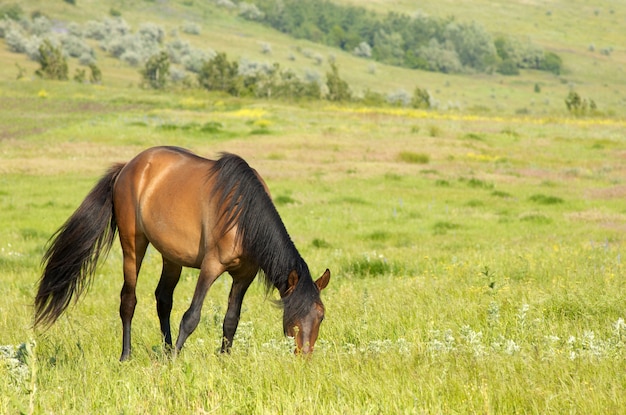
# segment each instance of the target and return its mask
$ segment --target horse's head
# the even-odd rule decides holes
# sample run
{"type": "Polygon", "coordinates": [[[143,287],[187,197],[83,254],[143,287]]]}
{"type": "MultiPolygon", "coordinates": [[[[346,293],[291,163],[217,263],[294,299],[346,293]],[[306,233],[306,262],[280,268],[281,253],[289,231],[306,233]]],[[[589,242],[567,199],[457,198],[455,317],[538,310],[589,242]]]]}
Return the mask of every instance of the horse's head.
{"type": "Polygon", "coordinates": [[[325,309],[319,295],[320,291],[327,286],[330,278],[330,271],[327,269],[323,275],[314,283],[313,287],[297,289],[299,277],[295,270],[289,274],[287,295],[285,299],[284,330],[286,336],[293,337],[296,343],[295,354],[308,354],[313,352],[315,342],[318,336],[320,325],[324,318],[325,309]],[[289,306],[290,310],[286,310],[289,306]]]}

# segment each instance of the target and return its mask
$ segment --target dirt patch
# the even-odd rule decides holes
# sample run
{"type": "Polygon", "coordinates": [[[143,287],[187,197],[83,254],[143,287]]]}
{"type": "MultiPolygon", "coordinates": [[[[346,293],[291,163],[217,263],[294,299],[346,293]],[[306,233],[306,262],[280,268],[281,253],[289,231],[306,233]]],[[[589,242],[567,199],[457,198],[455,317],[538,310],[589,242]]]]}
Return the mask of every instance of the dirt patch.
{"type": "Polygon", "coordinates": [[[626,185],[620,185],[601,189],[592,189],[588,190],[586,196],[591,199],[603,199],[603,200],[620,198],[618,199],[626,198],[626,185]]]}

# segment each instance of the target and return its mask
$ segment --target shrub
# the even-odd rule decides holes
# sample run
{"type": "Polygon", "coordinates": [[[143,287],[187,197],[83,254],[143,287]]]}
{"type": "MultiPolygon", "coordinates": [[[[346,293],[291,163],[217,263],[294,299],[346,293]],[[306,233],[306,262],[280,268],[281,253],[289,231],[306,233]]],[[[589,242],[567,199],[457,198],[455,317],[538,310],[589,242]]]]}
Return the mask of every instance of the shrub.
{"type": "Polygon", "coordinates": [[[479,24],[473,22],[468,24],[451,22],[447,25],[444,34],[446,41],[452,44],[457,54],[462,65],[482,72],[487,70],[495,61],[496,51],[493,40],[488,32],[479,24]]]}
{"type": "Polygon", "coordinates": [[[96,61],[95,57],[91,54],[87,53],[83,53],[78,59],[80,64],[86,66],[88,66],[95,63],[96,61]]]}
{"type": "Polygon", "coordinates": [[[5,41],[7,46],[11,52],[20,53],[25,53],[28,40],[28,36],[19,25],[11,24],[5,32],[5,41]]]}
{"type": "Polygon", "coordinates": [[[34,35],[41,36],[49,33],[51,29],[52,25],[50,21],[47,17],[43,16],[39,16],[34,19],[30,28],[30,32],[34,35]]]}
{"type": "Polygon", "coordinates": [[[141,24],[137,32],[137,34],[144,44],[148,45],[161,44],[165,36],[165,32],[162,28],[155,24],[150,22],[146,22],[141,24]]]}
{"type": "Polygon", "coordinates": [[[326,83],[328,90],[327,98],[331,101],[345,101],[351,99],[351,92],[349,88],[348,83],[344,80],[340,78],[338,66],[334,63],[331,63],[331,71],[326,73],[327,79],[326,83]]]}
{"type": "Polygon", "coordinates": [[[18,21],[22,19],[23,15],[23,10],[20,5],[16,3],[6,4],[0,5],[0,19],[9,19],[14,21],[18,21]]]}
{"type": "Polygon", "coordinates": [[[260,11],[256,5],[249,3],[245,2],[241,2],[239,5],[239,15],[246,19],[251,20],[260,20],[264,18],[264,13],[260,11]]]}
{"type": "Polygon", "coordinates": [[[166,52],[163,51],[150,57],[145,64],[144,68],[140,72],[142,76],[142,84],[150,87],[154,89],[161,89],[165,88],[169,74],[169,69],[170,63],[169,58],[166,52]]]}
{"type": "Polygon", "coordinates": [[[411,97],[404,89],[400,89],[392,93],[387,96],[387,102],[392,105],[406,107],[411,101],[411,97]]]}
{"type": "Polygon", "coordinates": [[[357,56],[367,58],[371,58],[372,56],[372,49],[370,45],[366,42],[361,42],[356,48],[355,46],[353,53],[357,56]]]}
{"type": "Polygon", "coordinates": [[[243,89],[243,80],[238,71],[238,62],[229,62],[225,53],[222,52],[217,54],[214,58],[204,63],[198,73],[198,81],[200,85],[208,90],[223,91],[236,96],[240,95],[243,89]]]}
{"type": "Polygon", "coordinates": [[[37,76],[47,79],[60,80],[68,80],[68,67],[66,59],[59,47],[54,47],[50,41],[46,39],[42,43],[39,48],[40,57],[39,58],[40,68],[35,72],[37,76]]]}
{"type": "Polygon", "coordinates": [[[201,33],[201,29],[199,25],[193,22],[185,22],[181,27],[181,31],[184,33],[194,35],[200,35],[201,33]]]}
{"type": "Polygon", "coordinates": [[[86,79],[86,70],[84,69],[77,68],[74,75],[73,80],[78,83],[84,83],[86,79]]]}
{"type": "Polygon", "coordinates": [[[80,38],[74,35],[68,35],[61,38],[61,44],[64,52],[68,55],[72,57],[76,58],[80,57],[84,55],[90,55],[95,56],[95,52],[91,46],[90,46],[80,38]]]}
{"type": "Polygon", "coordinates": [[[439,221],[433,225],[433,228],[434,234],[439,235],[445,235],[448,231],[453,230],[459,229],[461,226],[458,224],[450,222],[444,221],[439,221]]]}
{"type": "Polygon", "coordinates": [[[540,194],[535,194],[530,197],[529,200],[539,204],[547,205],[560,204],[564,202],[563,199],[559,198],[559,197],[540,194]]]}
{"type": "Polygon", "coordinates": [[[200,72],[204,64],[214,58],[216,55],[215,51],[211,50],[204,50],[192,48],[187,52],[189,53],[183,55],[181,59],[181,63],[185,69],[191,72],[198,73],[200,72]]]}
{"type": "Polygon", "coordinates": [[[582,98],[579,94],[571,90],[565,100],[566,107],[569,112],[574,115],[585,115],[589,113],[593,113],[598,110],[595,101],[582,98]]]}
{"type": "Polygon", "coordinates": [[[497,72],[503,75],[511,76],[515,75],[519,75],[519,69],[516,63],[511,59],[505,59],[498,64],[497,68],[497,72]]]}
{"type": "Polygon", "coordinates": [[[546,52],[538,68],[539,69],[551,72],[556,75],[561,74],[562,60],[559,56],[552,52],[546,52]]]}
{"type": "Polygon", "coordinates": [[[92,63],[88,65],[91,71],[90,80],[91,83],[98,84],[102,82],[102,74],[100,68],[94,63],[92,63]]]}
{"type": "Polygon", "coordinates": [[[407,151],[403,151],[398,154],[397,159],[403,162],[417,164],[428,164],[430,160],[429,155],[422,153],[418,153],[407,151]]]}
{"type": "Polygon", "coordinates": [[[426,89],[422,89],[417,86],[414,90],[413,95],[411,101],[411,107],[418,109],[427,109],[431,108],[431,98],[430,94],[426,89]]]}
{"type": "Polygon", "coordinates": [[[385,96],[378,92],[373,91],[369,89],[366,89],[361,100],[364,105],[371,106],[382,106],[386,101],[385,96]]]}
{"type": "Polygon", "coordinates": [[[141,61],[141,57],[137,52],[130,50],[125,52],[118,58],[131,66],[137,66],[139,65],[141,61]]]}
{"type": "Polygon", "coordinates": [[[427,63],[426,69],[446,73],[457,73],[462,71],[462,64],[456,51],[448,48],[440,44],[437,40],[433,38],[430,41],[427,46],[421,47],[418,51],[418,56],[427,63]]]}

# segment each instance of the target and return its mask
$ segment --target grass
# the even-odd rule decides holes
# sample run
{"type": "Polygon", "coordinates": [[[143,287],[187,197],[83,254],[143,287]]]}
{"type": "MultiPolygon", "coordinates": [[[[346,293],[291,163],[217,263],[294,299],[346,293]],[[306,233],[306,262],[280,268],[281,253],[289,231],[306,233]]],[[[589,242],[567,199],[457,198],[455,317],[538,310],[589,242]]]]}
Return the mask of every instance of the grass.
{"type": "MultiPolygon", "coordinates": [[[[195,91],[148,91],[135,88],[133,71],[111,64],[106,85],[94,86],[31,80],[15,82],[7,65],[0,65],[0,378],[0,413],[316,413],[621,413],[626,405],[626,284],[624,280],[624,121],[618,117],[573,119],[560,112],[522,116],[503,113],[443,112],[306,103],[295,104],[232,98],[195,91]],[[122,255],[117,245],[98,269],[91,291],[47,332],[32,331],[32,304],[46,241],[78,205],[110,163],[127,160],[146,147],[163,144],[182,145],[211,158],[223,150],[240,154],[266,179],[288,231],[316,277],[328,268],[333,272],[330,285],[322,294],[327,311],[314,356],[306,360],[291,355],[292,341],[282,337],[281,313],[266,296],[262,284],[252,284],[245,301],[232,355],[219,356],[221,326],[230,287],[229,276],[219,278],[207,295],[200,324],[181,354],[173,359],[162,351],[154,298],[161,258],[149,249],[138,285],[138,304],[133,327],[133,357],[120,365],[121,333],[118,314],[122,255]],[[403,153],[428,155],[428,164],[398,160],[403,153]]],[[[172,322],[175,330],[193,295],[197,272],[185,269],[175,295],[172,322]]],[[[79,16],[84,10],[58,2],[50,12],[79,16]]],[[[225,36],[234,21],[225,19],[217,36],[225,36]]],[[[481,87],[466,84],[469,96],[492,81],[479,80],[481,87]]],[[[151,14],[156,5],[145,1],[140,7],[151,14]]],[[[231,42],[242,45],[253,41],[242,35],[231,42]]],[[[262,33],[259,27],[245,27],[242,33],[262,33]]],[[[0,52],[3,63],[16,58],[0,52]]],[[[542,83],[542,94],[552,88],[542,83]]],[[[452,86],[461,78],[449,77],[452,86]]],[[[556,5],[552,16],[560,19],[556,5]]]]}
{"type": "MultiPolygon", "coordinates": [[[[0,298],[2,335],[1,345],[30,348],[28,353],[8,352],[0,369],[4,378],[1,412],[132,412],[169,413],[176,410],[225,413],[310,412],[341,413],[481,412],[602,413],[623,407],[625,342],[623,264],[624,239],[619,225],[625,217],[618,197],[624,175],[618,145],[624,138],[609,125],[583,131],[564,121],[545,125],[509,120],[524,135],[508,141],[492,134],[492,124],[483,120],[429,120],[441,124],[442,136],[418,135],[423,151],[432,156],[425,174],[422,165],[397,161],[397,155],[409,149],[416,135],[397,123],[412,122],[401,115],[380,118],[380,130],[363,134],[368,122],[349,119],[331,108],[262,106],[272,119],[272,135],[247,135],[255,102],[234,101],[212,111],[210,117],[224,120],[224,130],[242,132],[214,140],[194,132],[195,110],[172,109],[162,102],[177,102],[176,91],[150,105],[144,96],[115,105],[116,91],[93,91],[107,111],[59,111],[67,105],[60,96],[48,98],[46,110],[60,118],[34,136],[27,123],[17,123],[16,136],[0,142],[2,158],[0,181],[0,298]],[[266,178],[289,232],[316,275],[329,266],[334,276],[323,297],[328,310],[314,358],[309,360],[292,357],[289,339],[281,337],[281,313],[265,298],[262,285],[254,284],[245,302],[241,325],[231,357],[217,354],[229,283],[227,275],[216,282],[206,299],[202,321],[183,352],[175,360],[162,353],[153,296],[161,260],[150,250],[139,283],[139,302],[134,325],[134,353],[131,362],[118,364],[120,334],[117,310],[121,277],[121,255],[117,246],[100,269],[89,294],[46,333],[30,330],[33,294],[45,241],[78,204],[110,162],[128,159],[141,148],[160,143],[183,145],[210,156],[222,151],[240,152],[266,178]],[[193,127],[171,131],[127,124],[144,113],[168,117],[176,125],[193,127]],[[464,155],[478,149],[508,156],[505,164],[464,155]],[[599,137],[617,144],[599,150],[588,144],[599,137]],[[468,140],[457,132],[469,126],[483,139],[468,140]],[[585,170],[574,176],[568,170],[573,164],[585,170]],[[385,140],[389,131],[397,135],[394,141],[385,140]],[[528,142],[542,142],[539,152],[528,142]],[[310,121],[323,116],[324,124],[310,121]]],[[[173,322],[179,321],[193,292],[196,272],[186,270],[176,293],[173,322]]],[[[24,115],[32,111],[25,100],[24,115]]]]}

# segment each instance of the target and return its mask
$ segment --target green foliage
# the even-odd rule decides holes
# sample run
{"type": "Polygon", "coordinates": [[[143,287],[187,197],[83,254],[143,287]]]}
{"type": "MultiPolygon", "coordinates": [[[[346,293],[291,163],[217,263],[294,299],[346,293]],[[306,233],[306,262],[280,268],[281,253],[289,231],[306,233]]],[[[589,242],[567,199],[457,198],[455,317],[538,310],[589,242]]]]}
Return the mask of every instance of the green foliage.
{"type": "Polygon", "coordinates": [[[96,84],[100,84],[102,81],[102,73],[100,69],[95,63],[91,63],[90,65],[89,63],[90,75],[90,82],[96,84]]]}
{"type": "Polygon", "coordinates": [[[398,160],[406,163],[421,164],[428,164],[430,160],[429,155],[422,153],[417,153],[409,151],[403,151],[398,154],[397,158],[398,160]]]}
{"type": "Polygon", "coordinates": [[[164,89],[167,83],[169,75],[170,61],[168,54],[162,51],[152,56],[148,59],[140,73],[142,77],[142,85],[155,89],[164,89]]]}
{"type": "Polygon", "coordinates": [[[75,82],[80,83],[84,83],[84,82],[86,79],[86,69],[76,68],[75,75],[74,73],[73,79],[75,82]]]}
{"type": "Polygon", "coordinates": [[[533,61],[523,49],[542,51],[534,47],[528,47],[520,42],[499,38],[495,40],[479,23],[456,22],[452,17],[444,19],[420,15],[414,18],[404,14],[391,12],[382,17],[367,11],[364,7],[341,5],[325,0],[283,0],[279,5],[273,0],[260,0],[256,2],[264,16],[254,19],[297,38],[302,38],[340,48],[346,51],[392,65],[432,70],[446,73],[467,71],[488,72],[494,67],[507,74],[514,74],[515,69],[532,65],[532,68],[555,72],[560,70],[560,63],[549,53],[533,61]]]}
{"type": "Polygon", "coordinates": [[[326,83],[328,90],[327,99],[331,101],[349,101],[351,98],[351,92],[348,83],[340,77],[338,67],[335,63],[331,63],[331,71],[326,74],[327,79],[326,83]]]}
{"type": "Polygon", "coordinates": [[[572,115],[581,116],[595,113],[597,110],[597,106],[594,100],[583,98],[575,91],[570,91],[567,96],[565,100],[566,108],[572,115]]]}
{"type": "Polygon", "coordinates": [[[46,39],[42,43],[39,48],[39,60],[40,68],[34,73],[38,76],[45,79],[56,80],[61,80],[63,81],[68,79],[68,65],[65,57],[64,57],[61,49],[53,45],[50,41],[46,39]]]}
{"type": "Polygon", "coordinates": [[[520,72],[518,67],[516,63],[511,59],[507,59],[500,62],[497,67],[497,72],[503,75],[519,75],[520,72]]]}
{"type": "Polygon", "coordinates": [[[418,109],[427,109],[431,108],[431,97],[429,92],[425,89],[417,87],[414,90],[413,95],[411,101],[411,107],[418,109]]]}
{"type": "Polygon", "coordinates": [[[22,19],[24,12],[22,8],[19,4],[15,3],[11,3],[7,4],[0,4],[0,19],[5,18],[16,21],[22,19]]]}
{"type": "Polygon", "coordinates": [[[222,91],[234,96],[240,95],[244,87],[243,79],[238,72],[238,63],[235,61],[229,62],[226,53],[220,52],[212,59],[204,63],[197,75],[200,86],[208,90],[217,91],[222,91]]]}
{"type": "Polygon", "coordinates": [[[562,58],[555,53],[551,52],[546,52],[544,55],[543,60],[537,65],[537,69],[539,69],[551,72],[556,75],[560,75],[562,68],[562,58]]]}
{"type": "Polygon", "coordinates": [[[564,203],[563,199],[559,197],[541,194],[534,194],[528,199],[536,203],[546,205],[551,205],[564,203]]]}

